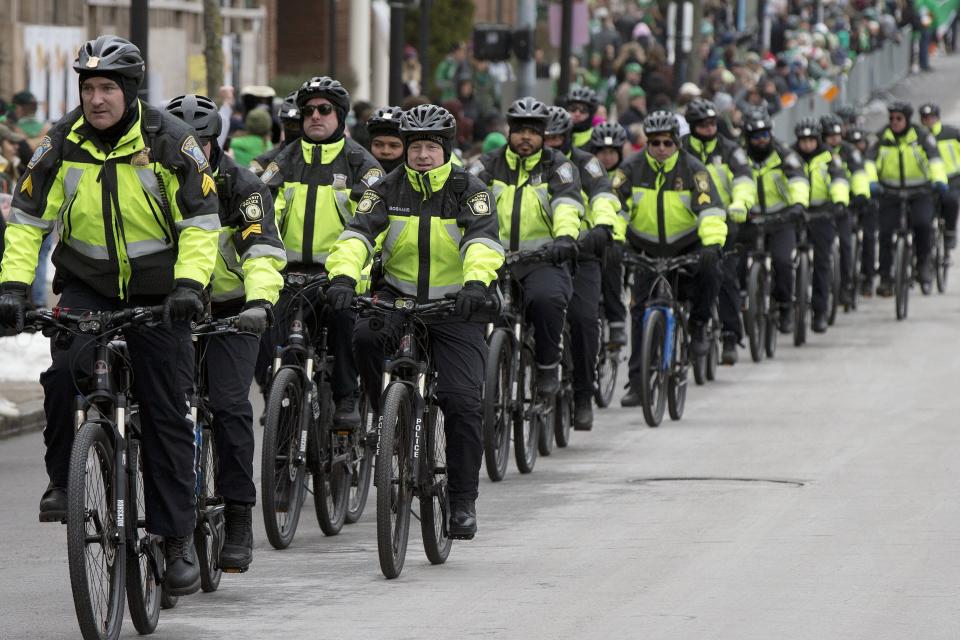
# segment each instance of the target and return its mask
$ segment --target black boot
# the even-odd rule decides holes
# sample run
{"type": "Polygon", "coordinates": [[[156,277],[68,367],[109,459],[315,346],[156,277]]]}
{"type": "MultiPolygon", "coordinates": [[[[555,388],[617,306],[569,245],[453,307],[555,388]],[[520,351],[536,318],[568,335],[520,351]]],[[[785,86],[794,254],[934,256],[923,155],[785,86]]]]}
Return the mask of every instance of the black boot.
{"type": "Polygon", "coordinates": [[[41,499],[39,507],[39,522],[62,522],[66,520],[67,514],[67,496],[66,489],[53,485],[53,483],[49,483],[41,499]]]}
{"type": "Polygon", "coordinates": [[[876,292],[879,297],[884,298],[889,298],[893,296],[893,284],[892,280],[886,279],[882,279],[880,284],[878,287],[876,292]]]}
{"type": "Polygon", "coordinates": [[[348,395],[336,401],[336,406],[333,420],[335,428],[342,429],[357,430],[360,426],[360,417],[356,398],[352,395],[348,395]]]}
{"type": "Polygon", "coordinates": [[[450,536],[453,539],[464,540],[472,540],[477,532],[477,522],[475,504],[474,500],[464,500],[451,503],[450,528],[450,536]]]}
{"type": "Polygon", "coordinates": [[[709,353],[710,347],[705,323],[691,322],[691,334],[690,351],[692,356],[697,358],[705,356],[709,353]]]}
{"type": "Polygon", "coordinates": [[[193,543],[193,534],[180,537],[169,537],[165,539],[164,551],[166,563],[164,578],[164,587],[169,594],[175,596],[185,596],[197,592],[200,588],[201,582],[200,569],[196,556],[193,543]]]}
{"type": "Polygon", "coordinates": [[[624,323],[616,322],[618,323],[610,323],[609,328],[609,332],[608,343],[612,346],[621,347],[626,345],[627,341],[624,323]]]}
{"type": "Polygon", "coordinates": [[[723,344],[721,362],[724,365],[734,365],[738,360],[738,340],[736,334],[729,332],[725,332],[722,337],[723,344]]]}
{"type": "Polygon", "coordinates": [[[815,333],[819,333],[821,334],[827,332],[828,322],[825,313],[815,313],[812,324],[812,329],[815,333]]]}
{"type": "Polygon", "coordinates": [[[225,509],[225,539],[220,555],[219,566],[227,572],[245,572],[248,568],[252,561],[253,540],[252,527],[252,506],[247,504],[227,503],[225,509]]]}
{"type": "Polygon", "coordinates": [[[588,396],[575,398],[574,427],[576,431],[588,431],[592,429],[593,425],[592,398],[588,396]]]}
{"type": "Polygon", "coordinates": [[[636,407],[641,405],[641,397],[640,390],[638,386],[631,385],[628,389],[627,393],[622,397],[620,402],[622,407],[636,407]]]}
{"type": "Polygon", "coordinates": [[[793,316],[793,306],[790,304],[781,304],[779,308],[779,329],[781,334],[788,334],[793,332],[794,319],[793,316]]]}
{"type": "Polygon", "coordinates": [[[553,396],[559,391],[560,385],[558,365],[546,365],[537,365],[536,383],[538,391],[541,396],[553,396]]]}

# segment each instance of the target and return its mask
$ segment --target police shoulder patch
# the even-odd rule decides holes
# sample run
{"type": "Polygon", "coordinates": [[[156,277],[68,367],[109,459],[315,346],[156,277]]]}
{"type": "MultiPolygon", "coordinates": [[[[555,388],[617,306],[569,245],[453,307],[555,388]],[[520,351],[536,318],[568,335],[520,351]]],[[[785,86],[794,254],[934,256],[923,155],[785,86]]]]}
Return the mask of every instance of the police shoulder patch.
{"type": "Polygon", "coordinates": [[[467,204],[473,214],[479,216],[489,215],[491,213],[490,196],[486,191],[480,191],[467,199],[467,204]]]}
{"type": "Polygon", "coordinates": [[[621,169],[616,169],[613,173],[611,180],[613,188],[616,189],[620,188],[626,180],[626,176],[625,172],[621,169]]]}
{"type": "Polygon", "coordinates": [[[802,167],[801,162],[798,155],[792,152],[786,155],[784,162],[785,166],[792,169],[798,169],[802,167]]]}
{"type": "Polygon", "coordinates": [[[364,193],[357,205],[356,211],[359,213],[369,213],[377,203],[381,201],[381,197],[374,191],[368,188],[364,193]]]}
{"type": "Polygon", "coordinates": [[[748,164],[748,159],[746,154],[743,149],[739,148],[734,151],[733,157],[735,161],[739,163],[744,165],[748,164]]]}
{"type": "Polygon", "coordinates": [[[250,163],[249,168],[251,171],[258,175],[262,174],[263,168],[257,160],[252,160],[250,163]]]}
{"type": "Polygon", "coordinates": [[[705,171],[699,171],[694,173],[694,181],[697,191],[701,193],[709,194],[711,189],[711,185],[709,173],[705,171]]]}
{"type": "Polygon", "coordinates": [[[586,163],[585,168],[588,173],[595,178],[600,178],[603,174],[603,169],[599,162],[596,158],[592,158],[586,163]]]}
{"type": "Polygon", "coordinates": [[[561,182],[565,184],[570,184],[573,180],[573,167],[570,162],[566,162],[557,169],[557,173],[560,178],[561,182]]]}
{"type": "Polygon", "coordinates": [[[191,135],[186,137],[181,147],[181,151],[196,164],[199,173],[205,171],[209,166],[206,156],[194,137],[191,135]]]}
{"type": "Polygon", "coordinates": [[[39,162],[52,148],[52,139],[48,136],[43,136],[33,154],[27,165],[27,169],[33,169],[39,162]]]}
{"type": "Polygon", "coordinates": [[[281,170],[276,162],[270,162],[264,170],[260,177],[261,181],[267,185],[277,173],[281,170]]]}
{"type": "Polygon", "coordinates": [[[362,179],[366,186],[371,187],[383,177],[383,173],[382,170],[375,167],[368,170],[364,175],[362,179]]]}
{"type": "Polygon", "coordinates": [[[263,217],[263,201],[260,193],[253,193],[240,204],[240,210],[243,217],[247,222],[255,222],[260,221],[263,217]]]}
{"type": "Polygon", "coordinates": [[[858,164],[863,164],[862,155],[859,150],[855,148],[851,150],[851,157],[854,162],[858,164]]]}

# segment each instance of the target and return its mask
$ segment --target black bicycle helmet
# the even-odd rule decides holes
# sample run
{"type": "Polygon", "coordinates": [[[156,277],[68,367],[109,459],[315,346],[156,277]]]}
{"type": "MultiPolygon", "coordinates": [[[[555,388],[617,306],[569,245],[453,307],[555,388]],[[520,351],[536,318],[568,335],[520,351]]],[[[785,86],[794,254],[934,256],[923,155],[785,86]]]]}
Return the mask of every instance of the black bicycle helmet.
{"type": "Polygon", "coordinates": [[[292,92],[285,97],[280,106],[278,112],[278,116],[281,122],[294,122],[299,123],[300,119],[300,115],[296,100],[297,96],[297,92],[292,92]]]}
{"type": "Polygon", "coordinates": [[[925,103],[919,107],[918,112],[920,116],[934,116],[938,118],[940,117],[940,109],[939,105],[932,103],[925,103]]]}
{"type": "Polygon", "coordinates": [[[573,85],[570,89],[563,101],[566,106],[576,102],[588,104],[592,109],[596,109],[599,105],[599,98],[596,92],[591,88],[579,85],[573,85]]]}
{"type": "Polygon", "coordinates": [[[440,145],[444,151],[444,160],[449,162],[456,133],[456,121],[453,115],[445,108],[432,104],[417,105],[401,114],[399,132],[406,150],[413,142],[424,140],[430,141],[440,145]]]}
{"type": "Polygon", "coordinates": [[[623,127],[620,124],[605,122],[594,127],[591,136],[590,143],[593,150],[596,151],[603,148],[613,148],[621,150],[628,141],[627,134],[623,127]]]}
{"type": "Polygon", "coordinates": [[[646,135],[650,135],[656,133],[668,133],[675,138],[679,132],[679,121],[674,113],[666,110],[656,110],[647,115],[643,122],[643,128],[646,135]]]}
{"type": "Polygon", "coordinates": [[[572,130],[573,124],[570,113],[560,106],[550,106],[548,109],[548,119],[545,132],[546,135],[564,135],[568,133],[572,130]]]}
{"type": "Polygon", "coordinates": [[[771,131],[774,125],[771,117],[765,108],[761,107],[744,113],[742,121],[743,131],[748,135],[754,133],[765,131],[771,131]]]}
{"type": "Polygon", "coordinates": [[[912,116],[913,108],[909,102],[903,101],[894,101],[888,104],[887,109],[888,113],[900,113],[904,115],[905,119],[909,122],[912,116]]]}
{"type": "Polygon", "coordinates": [[[832,114],[828,114],[821,117],[819,122],[823,136],[835,135],[842,134],[843,130],[843,120],[838,115],[832,114]]]}
{"type": "Polygon", "coordinates": [[[367,129],[371,138],[382,135],[400,137],[400,122],[403,114],[403,110],[395,106],[388,106],[376,110],[367,121],[367,129]]]}
{"type": "Polygon", "coordinates": [[[866,132],[862,129],[856,128],[851,128],[847,131],[845,139],[849,142],[854,143],[858,143],[866,140],[867,138],[866,132]]]}
{"type": "Polygon", "coordinates": [[[838,108],[836,114],[845,124],[856,124],[858,117],[857,108],[852,105],[845,105],[838,108]]]}
{"type": "Polygon", "coordinates": [[[123,77],[133,79],[139,86],[145,74],[145,63],[139,48],[127,40],[114,35],[104,35],[85,43],[79,51],[72,67],[82,78],[84,74],[108,72],[118,74],[123,77]]]}
{"type": "Polygon", "coordinates": [[[718,117],[718,111],[715,105],[712,101],[702,98],[695,98],[687,105],[685,113],[685,118],[691,126],[709,119],[714,119],[718,117]]]}
{"type": "Polygon", "coordinates": [[[344,116],[350,107],[350,95],[340,82],[327,76],[315,76],[302,84],[296,95],[296,105],[301,109],[311,98],[322,97],[341,110],[344,116]]]}
{"type": "Polygon", "coordinates": [[[821,127],[819,121],[814,117],[804,117],[797,122],[794,129],[794,134],[798,139],[805,138],[819,138],[821,133],[821,127]]]}
{"type": "Polygon", "coordinates": [[[222,130],[222,122],[217,105],[209,97],[193,94],[188,94],[173,98],[165,107],[166,111],[182,120],[193,128],[198,138],[217,138],[222,130]]]}
{"type": "Polygon", "coordinates": [[[515,100],[509,107],[506,114],[508,125],[511,129],[519,125],[527,125],[539,130],[543,134],[546,129],[549,113],[546,105],[542,102],[532,97],[528,96],[515,100]]]}

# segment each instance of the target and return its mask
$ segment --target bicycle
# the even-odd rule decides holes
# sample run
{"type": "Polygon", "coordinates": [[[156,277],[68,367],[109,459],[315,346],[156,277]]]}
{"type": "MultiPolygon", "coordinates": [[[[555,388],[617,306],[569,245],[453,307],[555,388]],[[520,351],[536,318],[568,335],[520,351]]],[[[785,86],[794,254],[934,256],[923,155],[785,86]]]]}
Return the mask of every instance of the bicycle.
{"type": "Polygon", "coordinates": [[[602,313],[599,315],[601,347],[599,351],[595,378],[596,382],[594,394],[594,400],[599,408],[607,408],[612,401],[615,390],[620,363],[622,358],[621,353],[622,345],[609,342],[609,323],[602,313]]]}
{"type": "Polygon", "coordinates": [[[842,297],[842,274],[841,265],[840,242],[839,235],[836,235],[831,246],[831,269],[828,296],[827,316],[828,326],[834,326],[842,297]]]}
{"type": "MultiPolygon", "coordinates": [[[[285,346],[277,348],[274,358],[271,383],[265,410],[261,476],[261,501],[266,533],[271,545],[278,549],[286,548],[292,542],[306,495],[309,474],[312,479],[314,502],[318,523],[325,535],[332,536],[340,532],[352,507],[354,521],[360,517],[369,489],[372,459],[369,454],[372,443],[368,433],[336,429],[333,425],[333,404],[330,380],[332,364],[327,352],[327,330],[321,321],[319,336],[314,340],[305,321],[305,307],[312,306],[311,297],[315,296],[321,305],[327,279],[325,274],[286,273],[284,290],[289,300],[289,332],[285,346]]],[[[320,318],[325,308],[313,309],[315,318],[320,318]]],[[[361,425],[370,425],[369,420],[361,420],[361,425]]]]}
{"type": "Polygon", "coordinates": [[[853,226],[851,256],[851,271],[849,275],[849,285],[847,302],[844,307],[845,312],[856,311],[859,305],[859,300],[862,284],[861,273],[863,257],[864,231],[862,218],[863,214],[862,210],[853,209],[853,226]]]}
{"type": "Polygon", "coordinates": [[[756,228],[753,248],[746,248],[746,288],[742,296],[743,301],[742,314],[752,360],[758,363],[762,361],[765,356],[769,358],[775,357],[778,342],[779,306],[771,305],[772,285],[772,256],[766,248],[766,233],[764,228],[768,225],[776,225],[794,221],[794,215],[782,212],[762,214],[749,214],[748,223],[756,228]]]}
{"type": "Polygon", "coordinates": [[[453,538],[449,530],[449,508],[446,457],[446,438],[443,415],[437,404],[437,374],[430,359],[426,322],[447,318],[455,306],[455,301],[445,300],[420,304],[405,298],[387,301],[372,297],[357,297],[355,307],[363,314],[401,318],[401,324],[396,351],[385,361],[377,434],[375,481],[377,489],[377,536],[379,561],[382,573],[389,579],[397,578],[403,569],[407,548],[413,496],[419,497],[421,531],[425,552],[431,564],[442,564],[448,558],[453,538]]]}
{"type": "MultiPolygon", "coordinates": [[[[813,247],[808,238],[806,223],[797,223],[797,244],[794,259],[795,284],[793,309],[794,313],[794,346],[799,347],[806,343],[807,329],[807,320],[811,310],[812,284],[811,266],[813,259],[813,247]]],[[[811,214],[806,214],[808,220],[815,219],[827,215],[815,213],[811,214]]]]}
{"type": "Polygon", "coordinates": [[[911,196],[927,192],[925,188],[908,188],[895,190],[897,195],[899,207],[899,221],[898,226],[893,233],[893,255],[895,310],[897,320],[907,319],[909,303],[909,292],[913,282],[913,233],[909,223],[909,200],[911,196]]]}
{"type": "Polygon", "coordinates": [[[720,357],[720,322],[716,304],[711,307],[711,316],[707,323],[705,331],[709,346],[707,354],[693,358],[693,365],[694,379],[697,386],[702,386],[707,382],[715,380],[716,372],[720,357]]]}
{"type": "Polygon", "coordinates": [[[682,416],[686,400],[689,338],[687,305],[677,300],[679,274],[686,268],[700,264],[699,254],[687,254],[671,257],[649,257],[642,254],[625,252],[623,264],[651,271],[654,277],[643,311],[641,354],[641,403],[645,420],[649,427],[658,427],[662,420],[666,403],[671,420],[679,420],[682,416]]]}
{"type": "Polygon", "coordinates": [[[934,217],[934,256],[933,256],[937,289],[939,293],[943,294],[947,291],[948,276],[949,268],[951,264],[949,249],[946,244],[945,233],[945,222],[941,214],[942,202],[938,196],[935,200],[937,206],[934,217]]]}
{"type": "Polygon", "coordinates": [[[136,631],[145,635],[154,632],[159,618],[164,567],[164,558],[161,539],[145,531],[141,438],[138,407],[131,393],[133,375],[122,331],[130,327],[144,325],[161,316],[163,306],[110,311],[74,313],[60,308],[26,313],[27,330],[91,338],[92,377],[88,392],[77,395],[75,407],[76,431],[70,457],[68,486],[67,533],[68,561],[73,599],[81,634],[85,640],[114,640],[120,635],[124,611],[123,591],[136,631]]]}

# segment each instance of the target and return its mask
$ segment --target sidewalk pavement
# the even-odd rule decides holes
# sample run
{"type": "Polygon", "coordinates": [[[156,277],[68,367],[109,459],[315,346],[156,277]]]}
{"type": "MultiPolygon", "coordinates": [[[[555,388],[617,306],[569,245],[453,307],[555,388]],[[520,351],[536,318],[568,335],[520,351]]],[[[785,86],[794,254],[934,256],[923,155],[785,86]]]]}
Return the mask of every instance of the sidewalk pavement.
{"type": "Polygon", "coordinates": [[[23,433],[42,429],[45,424],[43,409],[43,391],[38,381],[17,381],[13,382],[0,382],[0,439],[11,437],[23,433]]]}

